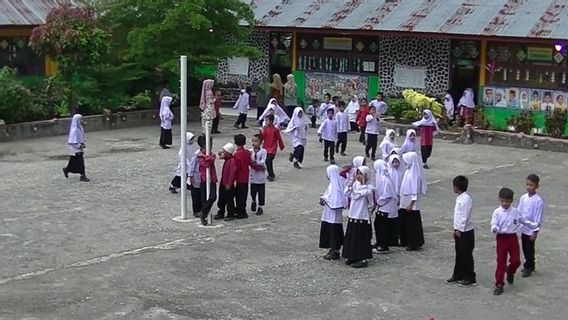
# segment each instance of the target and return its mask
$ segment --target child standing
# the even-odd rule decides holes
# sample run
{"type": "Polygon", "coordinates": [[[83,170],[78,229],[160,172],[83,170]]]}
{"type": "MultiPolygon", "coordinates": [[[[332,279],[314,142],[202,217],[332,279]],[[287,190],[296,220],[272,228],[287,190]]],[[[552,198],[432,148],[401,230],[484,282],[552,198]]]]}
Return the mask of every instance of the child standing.
{"type": "Polygon", "coordinates": [[[392,151],[395,147],[396,142],[395,137],[395,131],[391,129],[388,129],[385,134],[385,136],[379,147],[381,151],[381,156],[384,161],[388,161],[389,156],[391,155],[392,151]]]}
{"type": "Polygon", "coordinates": [[[526,180],[526,187],[527,193],[520,198],[518,209],[523,218],[539,225],[539,227],[534,229],[524,226],[521,229],[522,248],[525,261],[522,271],[522,277],[529,277],[535,269],[535,245],[542,221],[543,218],[544,204],[543,198],[537,192],[539,187],[540,179],[538,175],[534,174],[530,174],[526,180]]]}
{"type": "Polygon", "coordinates": [[[248,90],[243,89],[242,88],[241,93],[238,99],[233,107],[233,109],[237,109],[239,113],[238,119],[234,125],[235,128],[239,129],[240,128],[245,129],[249,128],[246,126],[247,114],[250,107],[248,88],[246,89],[248,90]]]}
{"type": "Polygon", "coordinates": [[[261,147],[263,140],[263,136],[260,134],[255,134],[252,139],[252,151],[251,149],[252,159],[250,177],[250,189],[252,201],[251,207],[251,211],[256,213],[257,216],[263,214],[263,207],[265,204],[265,199],[266,169],[267,151],[261,147]]]}
{"type": "MultiPolygon", "coordinates": [[[[194,157],[197,149],[194,144],[194,134],[190,132],[186,132],[186,137],[187,145],[186,150],[186,154],[187,172],[189,172],[192,161],[192,157],[194,157]]],[[[176,176],[172,180],[170,184],[169,191],[174,194],[177,194],[177,189],[181,188],[181,176],[182,172],[181,165],[182,151],[181,146],[177,156],[178,163],[176,169],[176,176]]],[[[190,190],[190,186],[191,185],[187,184],[187,189],[190,190]]],[[[187,176],[185,180],[187,182],[187,176]]]]}
{"type": "Polygon", "coordinates": [[[453,179],[453,190],[457,195],[454,211],[453,228],[454,232],[453,236],[455,244],[455,261],[453,275],[446,281],[449,283],[459,283],[465,287],[474,285],[476,282],[476,275],[474,271],[474,262],[473,253],[475,246],[474,227],[472,217],[472,212],[473,202],[470,196],[467,192],[468,186],[468,179],[464,176],[458,176],[453,179]]]}
{"type": "Polygon", "coordinates": [[[406,251],[415,251],[420,249],[425,244],[420,209],[420,194],[426,194],[427,190],[427,186],[423,172],[419,162],[418,155],[414,152],[410,152],[403,155],[403,160],[407,168],[402,179],[400,191],[400,203],[399,208],[404,209],[400,212],[403,233],[400,239],[404,239],[407,245],[406,251]]]}
{"type": "Polygon", "coordinates": [[[405,141],[404,142],[400,149],[400,154],[403,154],[409,152],[414,152],[418,153],[420,151],[420,147],[416,142],[416,131],[413,129],[408,129],[406,133],[405,141]]]}
{"type": "Polygon", "coordinates": [[[431,156],[432,152],[433,144],[433,136],[438,133],[439,130],[438,125],[431,111],[427,109],[423,111],[423,118],[418,121],[413,123],[413,126],[419,128],[421,137],[421,151],[423,166],[426,169],[428,169],[427,160],[431,156]]]}
{"type": "Polygon", "coordinates": [[[494,211],[491,222],[491,232],[496,234],[496,241],[497,265],[495,273],[495,284],[494,295],[501,295],[504,291],[504,282],[505,274],[507,274],[507,281],[510,285],[514,283],[514,276],[517,269],[520,265],[520,255],[519,244],[517,234],[520,230],[522,223],[534,230],[539,226],[524,220],[517,209],[511,206],[513,201],[514,193],[510,188],[500,188],[499,195],[500,207],[494,211]],[[507,257],[509,257],[509,264],[507,267],[507,257]]]}
{"type": "Polygon", "coordinates": [[[357,169],[357,174],[355,183],[347,187],[346,193],[351,199],[350,207],[348,217],[348,223],[343,246],[342,257],[346,259],[346,264],[350,265],[354,268],[363,268],[368,266],[367,260],[372,258],[372,250],[371,241],[372,235],[370,214],[374,205],[373,192],[373,188],[370,182],[371,171],[367,166],[362,166],[357,169]]]}
{"type": "Polygon", "coordinates": [[[444,106],[446,114],[446,115],[450,121],[450,123],[454,121],[455,116],[455,112],[454,101],[450,91],[448,90],[446,93],[444,100],[444,106]]]}
{"type": "Polygon", "coordinates": [[[322,119],[327,115],[327,111],[329,108],[333,108],[334,106],[331,100],[331,95],[328,93],[327,92],[324,96],[324,100],[322,104],[320,106],[318,112],[319,112],[318,116],[322,119]]]}
{"type": "Polygon", "coordinates": [[[365,151],[365,154],[367,158],[371,155],[371,159],[374,161],[376,157],[376,152],[378,141],[379,128],[378,115],[376,112],[375,107],[371,106],[369,109],[369,113],[366,117],[366,125],[365,132],[367,135],[367,139],[365,151]],[[369,154],[370,150],[371,154],[369,154]]]}
{"type": "Polygon", "coordinates": [[[324,120],[320,126],[317,132],[320,142],[324,141],[324,152],[323,150],[324,157],[324,161],[328,162],[328,158],[331,162],[331,164],[335,164],[335,156],[334,158],[335,145],[337,138],[337,122],[334,118],[334,111],[332,107],[327,110],[327,119],[324,120]],[[329,158],[327,157],[329,153],[329,158]]]}
{"type": "Polygon", "coordinates": [[[376,99],[372,100],[370,104],[369,103],[370,107],[375,107],[375,109],[378,115],[381,116],[385,115],[388,109],[388,105],[384,101],[384,97],[383,93],[379,92],[376,96],[376,99]]]}
{"type": "Polygon", "coordinates": [[[65,178],[68,178],[68,173],[76,173],[80,174],[80,181],[87,182],[91,181],[86,177],[85,171],[84,156],[83,150],[86,148],[85,141],[85,137],[84,130],[81,124],[82,114],[75,114],[72,119],[69,132],[68,141],[70,156],[68,164],[63,170],[65,178]]]}
{"type": "Polygon", "coordinates": [[[192,155],[187,170],[190,187],[192,202],[192,208],[194,217],[199,218],[201,214],[202,207],[201,196],[201,180],[198,156],[201,152],[199,147],[192,155]]]}
{"type": "MultiPolygon", "coordinates": [[[[398,204],[400,201],[400,189],[405,170],[401,162],[401,157],[397,154],[393,154],[389,159],[387,165],[387,170],[394,185],[397,196],[396,203],[398,204]]],[[[406,246],[407,244],[406,239],[403,240],[401,237],[404,233],[402,229],[403,224],[401,222],[401,218],[403,214],[401,209],[397,207],[397,212],[391,216],[390,214],[388,219],[391,219],[391,223],[397,226],[389,231],[391,237],[389,241],[389,246],[406,246]]]]}
{"type": "Polygon", "coordinates": [[[365,145],[366,143],[365,137],[366,131],[366,127],[367,123],[366,119],[369,112],[369,108],[368,103],[366,98],[360,98],[359,110],[357,114],[357,124],[359,128],[360,134],[359,138],[359,142],[365,145]]]}
{"type": "Polygon", "coordinates": [[[342,218],[342,211],[346,205],[343,183],[341,183],[339,173],[339,167],[335,165],[329,165],[326,169],[326,175],[329,182],[328,186],[320,199],[320,203],[323,207],[321,222],[319,247],[325,249],[330,249],[323,258],[327,260],[339,260],[340,256],[339,251],[343,243],[344,237],[342,218]]]}
{"type": "Polygon", "coordinates": [[[197,157],[199,165],[200,184],[201,206],[201,210],[200,219],[203,226],[208,225],[207,217],[213,205],[217,198],[216,191],[217,178],[215,166],[215,155],[211,153],[207,155],[206,148],[206,137],[202,135],[198,137],[198,144],[200,148],[200,151],[197,157]],[[209,169],[210,175],[210,193],[208,198],[207,196],[207,169],[209,169]]]}
{"type": "Polygon", "coordinates": [[[347,145],[347,136],[349,129],[349,116],[345,109],[345,101],[338,101],[338,107],[339,111],[336,116],[337,126],[337,136],[336,153],[339,153],[343,156],[347,155],[345,153],[347,145]]]}
{"type": "Polygon", "coordinates": [[[275,175],[273,166],[273,162],[276,156],[278,147],[280,147],[280,150],[284,150],[284,144],[280,134],[280,130],[273,125],[274,116],[269,114],[265,117],[267,124],[263,129],[262,136],[264,141],[263,146],[267,153],[266,162],[266,168],[268,172],[268,181],[274,181],[275,175]]]}
{"type": "Polygon", "coordinates": [[[374,162],[375,174],[375,185],[376,191],[375,195],[378,208],[374,224],[376,237],[376,249],[378,253],[386,253],[390,252],[389,246],[393,241],[394,235],[391,234],[393,233],[398,236],[398,193],[397,195],[395,184],[390,175],[387,168],[387,163],[383,160],[378,160],[374,162]]]}
{"type": "Polygon", "coordinates": [[[312,103],[306,110],[306,113],[310,119],[312,128],[316,128],[316,123],[317,121],[319,100],[318,99],[314,99],[313,98],[312,103]]]}
{"type": "Polygon", "coordinates": [[[234,154],[236,166],[236,185],[235,189],[236,211],[236,219],[244,219],[248,218],[246,208],[248,193],[250,172],[249,167],[252,164],[250,151],[244,148],[246,141],[246,137],[241,134],[234,135],[234,142],[237,147],[235,154],[234,154]]]}
{"type": "Polygon", "coordinates": [[[300,169],[302,168],[301,164],[302,164],[304,156],[304,150],[307,140],[306,136],[307,130],[307,124],[304,119],[303,114],[304,114],[302,108],[298,107],[294,109],[293,115],[285,131],[289,135],[291,139],[294,150],[289,157],[289,161],[292,162],[295,168],[300,169]]]}
{"type": "Polygon", "coordinates": [[[225,212],[227,213],[227,217],[233,217],[236,215],[235,208],[235,198],[234,194],[236,174],[236,163],[233,155],[236,149],[235,145],[231,143],[226,143],[218,153],[220,159],[224,160],[222,171],[221,180],[219,186],[218,212],[214,217],[215,220],[225,219],[225,212]]]}
{"type": "Polygon", "coordinates": [[[160,114],[161,126],[161,132],[159,145],[164,149],[169,149],[172,144],[172,120],[174,119],[174,115],[170,109],[170,105],[172,101],[172,97],[168,96],[164,96],[161,101],[160,111],[159,116],[160,114]]]}
{"type": "Polygon", "coordinates": [[[359,105],[358,98],[355,94],[354,96],[352,96],[348,105],[346,111],[348,114],[349,121],[350,125],[350,131],[354,132],[359,130],[357,124],[357,115],[359,111],[359,105]]]}

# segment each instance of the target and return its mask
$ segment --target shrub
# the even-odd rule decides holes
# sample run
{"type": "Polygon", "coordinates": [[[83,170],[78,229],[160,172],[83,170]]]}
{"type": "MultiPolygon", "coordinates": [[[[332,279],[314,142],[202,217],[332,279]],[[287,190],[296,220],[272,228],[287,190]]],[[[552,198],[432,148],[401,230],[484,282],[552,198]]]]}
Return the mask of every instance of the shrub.
{"type": "Polygon", "coordinates": [[[393,117],[398,120],[403,118],[403,115],[405,111],[410,110],[412,109],[411,105],[404,99],[400,98],[390,98],[385,101],[388,105],[388,109],[387,114],[393,117]]]}
{"type": "Polygon", "coordinates": [[[561,110],[557,108],[552,112],[546,112],[545,124],[547,133],[552,137],[558,138],[562,137],[565,130],[567,117],[567,110],[561,110]]]}
{"type": "Polygon", "coordinates": [[[517,114],[510,117],[506,120],[508,125],[514,127],[515,132],[521,132],[527,134],[533,134],[534,122],[535,118],[533,112],[526,110],[522,110],[517,114]]]}
{"type": "Polygon", "coordinates": [[[33,119],[38,116],[41,117],[42,109],[34,107],[32,95],[31,91],[24,86],[16,77],[16,70],[5,67],[0,70],[0,119],[4,119],[7,124],[33,119]]]}
{"type": "Polygon", "coordinates": [[[147,90],[142,93],[140,93],[130,98],[130,109],[135,110],[141,110],[150,109],[152,106],[152,100],[150,94],[151,93],[147,90]]]}

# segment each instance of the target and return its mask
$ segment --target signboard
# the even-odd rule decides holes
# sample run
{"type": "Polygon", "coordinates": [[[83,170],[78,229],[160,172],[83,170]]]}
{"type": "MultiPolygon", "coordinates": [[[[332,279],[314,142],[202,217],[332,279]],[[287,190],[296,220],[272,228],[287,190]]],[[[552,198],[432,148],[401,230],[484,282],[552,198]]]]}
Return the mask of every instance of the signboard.
{"type": "Polygon", "coordinates": [[[396,65],[394,69],[394,76],[393,78],[395,86],[405,88],[413,88],[424,89],[426,86],[426,69],[421,67],[412,67],[406,66],[396,65]]]}
{"type": "Polygon", "coordinates": [[[537,47],[528,47],[527,54],[527,59],[533,61],[544,61],[551,62],[553,59],[553,48],[537,47]]]}
{"type": "Polygon", "coordinates": [[[323,42],[323,48],[327,50],[336,50],[351,51],[352,49],[352,38],[346,38],[328,37],[324,37],[323,42]]]}
{"type": "Polygon", "coordinates": [[[228,69],[228,73],[234,75],[243,75],[248,76],[249,64],[249,59],[244,57],[233,57],[227,59],[228,69]]]}

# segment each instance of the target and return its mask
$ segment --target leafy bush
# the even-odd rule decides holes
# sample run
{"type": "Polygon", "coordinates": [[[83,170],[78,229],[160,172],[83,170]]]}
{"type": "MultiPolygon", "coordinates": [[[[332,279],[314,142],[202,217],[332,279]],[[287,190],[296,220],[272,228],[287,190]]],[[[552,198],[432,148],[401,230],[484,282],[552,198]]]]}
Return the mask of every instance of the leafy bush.
{"type": "Polygon", "coordinates": [[[133,110],[141,110],[150,109],[152,106],[152,101],[149,90],[144,91],[144,92],[134,96],[130,99],[130,109],[133,110]]]}
{"type": "Polygon", "coordinates": [[[567,111],[556,108],[553,112],[547,112],[545,120],[545,124],[547,133],[552,137],[558,138],[562,137],[565,130],[567,118],[567,111]]]}
{"type": "Polygon", "coordinates": [[[424,111],[422,110],[428,109],[432,111],[433,115],[437,118],[441,118],[442,116],[443,107],[441,103],[436,100],[436,98],[429,97],[421,93],[407,89],[409,90],[404,90],[402,94],[405,100],[417,111],[419,115],[424,111]]]}
{"type": "Polygon", "coordinates": [[[7,124],[33,119],[42,116],[42,109],[34,107],[32,95],[31,91],[28,89],[17,79],[15,70],[7,67],[0,69],[0,119],[4,119],[7,124]]]}
{"type": "Polygon", "coordinates": [[[404,99],[400,98],[390,98],[385,101],[388,105],[388,109],[387,114],[393,117],[398,120],[403,118],[403,115],[405,111],[412,109],[412,108],[408,102],[404,99]]]}
{"type": "Polygon", "coordinates": [[[528,110],[522,110],[517,114],[510,117],[506,120],[508,125],[514,128],[515,132],[521,132],[527,134],[533,134],[533,128],[535,127],[534,122],[535,118],[534,113],[528,110]]]}

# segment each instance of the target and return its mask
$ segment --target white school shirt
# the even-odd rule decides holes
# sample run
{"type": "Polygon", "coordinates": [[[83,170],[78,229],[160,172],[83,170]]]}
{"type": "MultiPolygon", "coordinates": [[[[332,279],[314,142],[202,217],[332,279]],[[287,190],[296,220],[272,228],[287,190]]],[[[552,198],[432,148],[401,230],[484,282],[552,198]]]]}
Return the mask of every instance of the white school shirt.
{"type": "Polygon", "coordinates": [[[369,105],[375,107],[376,110],[379,115],[383,115],[386,114],[388,107],[388,105],[383,101],[379,101],[375,99],[371,101],[369,105]]]}
{"type": "Polygon", "coordinates": [[[390,156],[395,146],[392,142],[387,142],[389,143],[381,143],[380,147],[381,151],[382,159],[386,161],[388,161],[388,159],[390,156]]]}
{"type": "Polygon", "coordinates": [[[467,192],[464,192],[456,198],[456,201],[454,211],[454,230],[458,230],[462,232],[466,232],[474,229],[472,218],[472,212],[473,202],[470,196],[467,192]]]}
{"type": "Polygon", "coordinates": [[[407,208],[411,201],[415,201],[411,209],[411,210],[415,211],[419,211],[420,209],[420,197],[417,195],[406,195],[400,194],[400,201],[399,208],[403,209],[407,208]]]}
{"type": "Polygon", "coordinates": [[[383,212],[388,213],[388,218],[398,218],[398,197],[393,197],[389,198],[387,202],[383,204],[382,201],[384,201],[379,199],[379,193],[376,189],[376,200],[377,204],[380,204],[379,211],[383,212]]]}
{"type": "Polygon", "coordinates": [[[521,230],[521,226],[525,225],[528,227],[533,229],[538,228],[538,224],[532,223],[531,221],[527,221],[522,218],[519,210],[512,206],[507,209],[505,209],[500,206],[494,211],[493,216],[491,222],[491,231],[495,233],[502,234],[517,234],[521,230]]]}
{"type": "Polygon", "coordinates": [[[339,111],[336,116],[337,126],[337,132],[340,133],[344,133],[348,132],[349,128],[349,119],[348,115],[345,111],[343,112],[339,111]]]}
{"type": "Polygon", "coordinates": [[[201,175],[200,177],[198,158],[197,156],[200,152],[199,148],[191,158],[187,169],[188,176],[187,181],[187,183],[197,188],[201,187],[200,186],[201,180],[201,175]]]}
{"type": "Polygon", "coordinates": [[[249,94],[247,93],[243,93],[238,99],[233,108],[238,110],[240,114],[247,114],[249,109],[250,109],[249,103],[249,94]]]}
{"type": "Polygon", "coordinates": [[[347,112],[349,117],[349,122],[356,122],[357,113],[359,110],[359,104],[356,100],[355,102],[351,101],[348,105],[346,109],[347,112]]]}
{"type": "Polygon", "coordinates": [[[518,208],[523,218],[534,223],[538,224],[538,228],[532,229],[523,225],[521,228],[521,232],[526,235],[531,235],[535,232],[540,230],[540,226],[542,223],[544,207],[544,202],[541,196],[537,193],[531,197],[527,194],[522,195],[519,202],[518,208]]]}
{"type": "Polygon", "coordinates": [[[367,115],[366,118],[366,126],[365,133],[370,134],[374,134],[378,135],[379,133],[379,123],[377,119],[372,115],[367,115]]]}
{"type": "Polygon", "coordinates": [[[267,175],[266,170],[266,166],[265,164],[267,157],[267,152],[264,148],[260,148],[257,152],[253,149],[249,150],[251,153],[251,158],[252,162],[265,168],[263,171],[258,171],[253,168],[250,168],[249,175],[249,180],[250,184],[265,184],[267,175]]]}
{"type": "Polygon", "coordinates": [[[342,224],[342,210],[341,208],[335,209],[330,208],[327,204],[323,206],[323,210],[321,220],[328,223],[335,224],[342,224]]]}
{"type": "MultiPolygon", "coordinates": [[[[328,103],[322,103],[319,108],[319,117],[322,118],[327,118],[327,110],[330,108],[334,108],[335,106],[331,101],[328,103]]],[[[335,117],[335,114],[334,115],[335,117]]]]}
{"type": "Polygon", "coordinates": [[[172,121],[174,118],[174,114],[170,111],[172,110],[168,108],[168,113],[164,115],[160,115],[161,125],[162,128],[168,130],[168,129],[172,129],[172,121]]]}
{"type": "Polygon", "coordinates": [[[306,146],[307,138],[306,139],[307,131],[307,124],[303,124],[302,127],[300,127],[294,128],[290,134],[291,141],[294,148],[300,145],[306,146]]]}
{"type": "Polygon", "coordinates": [[[337,121],[333,119],[326,118],[321,124],[317,132],[320,135],[323,140],[332,141],[334,142],[337,141],[337,137],[338,129],[337,121]]]}
{"type": "Polygon", "coordinates": [[[350,197],[351,201],[349,212],[349,218],[353,219],[362,220],[366,220],[370,222],[370,212],[369,207],[373,204],[371,204],[373,193],[373,189],[369,185],[361,184],[358,180],[352,185],[352,190],[348,192],[348,196],[350,197]]]}
{"type": "Polygon", "coordinates": [[[310,105],[306,110],[306,114],[310,116],[310,117],[316,115],[316,108],[312,105],[310,105]]]}

